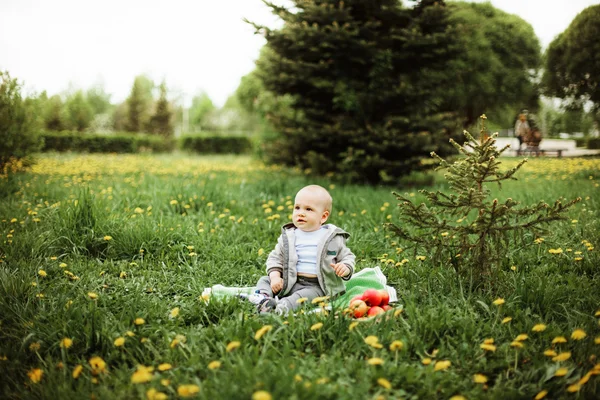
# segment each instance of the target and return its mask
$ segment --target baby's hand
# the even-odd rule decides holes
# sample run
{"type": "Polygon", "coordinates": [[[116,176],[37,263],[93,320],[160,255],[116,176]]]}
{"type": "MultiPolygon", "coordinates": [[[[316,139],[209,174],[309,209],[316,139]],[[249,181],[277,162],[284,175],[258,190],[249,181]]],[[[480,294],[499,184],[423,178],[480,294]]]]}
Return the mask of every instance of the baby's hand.
{"type": "Polygon", "coordinates": [[[346,276],[350,273],[350,269],[343,263],[339,263],[335,264],[331,263],[330,265],[334,270],[337,276],[341,277],[345,277],[346,276]]]}
{"type": "Polygon", "coordinates": [[[270,279],[270,282],[271,288],[274,294],[275,294],[282,290],[283,286],[283,279],[280,277],[274,277],[270,279]]]}

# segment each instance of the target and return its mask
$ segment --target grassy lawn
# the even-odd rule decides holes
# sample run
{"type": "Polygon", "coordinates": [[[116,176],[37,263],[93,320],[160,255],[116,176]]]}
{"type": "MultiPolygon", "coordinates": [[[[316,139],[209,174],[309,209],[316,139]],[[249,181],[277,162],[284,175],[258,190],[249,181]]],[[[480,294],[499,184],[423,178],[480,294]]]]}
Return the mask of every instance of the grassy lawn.
{"type": "MultiPolygon", "coordinates": [[[[600,159],[533,159],[517,173],[518,180],[492,190],[499,199],[511,197],[525,204],[579,197],[584,199],[569,212],[569,220],[554,223],[543,237],[533,237],[507,249],[497,281],[487,291],[473,291],[441,261],[429,258],[426,250],[410,251],[383,226],[398,219],[393,189],[420,199],[419,187],[373,187],[333,184],[326,178],[313,179],[298,171],[267,167],[248,158],[134,155],[43,155],[31,171],[1,184],[16,191],[0,199],[0,399],[147,399],[191,397],[201,399],[398,399],[468,398],[509,399],[556,398],[590,399],[600,397],[600,258],[600,159]],[[289,215],[296,190],[312,182],[329,188],[334,200],[331,222],[352,234],[348,244],[357,257],[357,269],[379,266],[400,295],[396,309],[380,318],[356,321],[338,312],[284,317],[257,315],[252,305],[236,298],[221,300],[202,298],[202,290],[213,285],[250,286],[263,274],[266,258],[289,215]]],[[[434,179],[436,189],[446,190],[441,173],[434,179]]],[[[507,168],[518,161],[506,159],[507,168]]]]}

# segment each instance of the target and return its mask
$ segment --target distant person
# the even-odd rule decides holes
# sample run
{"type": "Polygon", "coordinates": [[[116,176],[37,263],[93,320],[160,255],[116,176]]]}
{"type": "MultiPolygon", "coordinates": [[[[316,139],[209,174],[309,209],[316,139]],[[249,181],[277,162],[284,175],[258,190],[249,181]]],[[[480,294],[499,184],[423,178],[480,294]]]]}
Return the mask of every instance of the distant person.
{"type": "Polygon", "coordinates": [[[520,153],[522,145],[530,135],[531,130],[525,113],[520,113],[515,125],[515,135],[519,142],[519,147],[517,153],[520,153]]]}
{"type": "Polygon", "coordinates": [[[325,224],[331,212],[332,198],[326,189],[317,185],[310,185],[301,189],[296,195],[292,218],[293,222],[283,226],[281,234],[273,251],[269,254],[266,264],[267,275],[260,278],[256,286],[256,292],[247,298],[256,305],[260,313],[273,311],[279,314],[286,314],[300,306],[299,299],[304,299],[310,303],[312,299],[327,295],[334,296],[345,292],[344,280],[349,280],[354,270],[355,256],[346,245],[348,233],[332,224],[325,224]]]}

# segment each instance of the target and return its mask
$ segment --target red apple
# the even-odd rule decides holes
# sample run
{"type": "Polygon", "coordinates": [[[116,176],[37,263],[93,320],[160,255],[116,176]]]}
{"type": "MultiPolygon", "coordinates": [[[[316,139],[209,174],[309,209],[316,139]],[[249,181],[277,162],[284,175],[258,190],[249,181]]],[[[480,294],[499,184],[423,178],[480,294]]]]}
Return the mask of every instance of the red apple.
{"type": "Polygon", "coordinates": [[[350,312],[355,318],[359,318],[364,316],[367,312],[368,310],[368,306],[363,300],[357,299],[351,302],[349,306],[350,312]]]}
{"type": "Polygon", "coordinates": [[[373,306],[379,306],[382,301],[382,297],[381,292],[375,289],[369,289],[365,291],[363,295],[363,299],[368,305],[373,306]]]}
{"type": "Polygon", "coordinates": [[[363,297],[363,295],[357,295],[353,297],[349,302],[349,304],[353,302],[355,300],[364,300],[363,297]]]}
{"type": "Polygon", "coordinates": [[[370,317],[378,315],[385,313],[384,309],[378,306],[372,306],[368,311],[367,315],[370,317]]]}
{"type": "Polygon", "coordinates": [[[381,289],[380,292],[382,296],[382,300],[380,306],[384,306],[388,304],[389,302],[389,294],[386,289],[381,289]]]}
{"type": "Polygon", "coordinates": [[[393,309],[389,304],[387,304],[382,307],[385,312],[386,312],[393,309]]]}

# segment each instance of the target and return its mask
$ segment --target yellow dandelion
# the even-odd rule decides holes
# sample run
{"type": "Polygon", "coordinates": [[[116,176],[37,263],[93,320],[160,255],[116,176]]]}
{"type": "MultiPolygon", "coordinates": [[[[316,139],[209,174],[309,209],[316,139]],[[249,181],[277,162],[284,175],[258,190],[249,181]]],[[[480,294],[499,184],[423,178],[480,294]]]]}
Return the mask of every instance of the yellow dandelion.
{"type": "Polygon", "coordinates": [[[399,340],[395,340],[390,344],[389,349],[392,351],[398,351],[402,350],[403,346],[403,342],[399,340]]]}
{"type": "Polygon", "coordinates": [[[481,374],[477,374],[473,375],[473,380],[475,383],[479,383],[483,384],[488,382],[488,378],[485,375],[481,374]]]}
{"type": "Polygon", "coordinates": [[[262,336],[273,329],[273,326],[271,325],[266,325],[257,330],[257,331],[254,336],[255,340],[259,340],[262,336]]]}
{"type": "Polygon", "coordinates": [[[447,360],[441,360],[434,363],[434,371],[440,371],[448,369],[451,365],[451,362],[447,360]]]}
{"type": "Polygon", "coordinates": [[[568,369],[563,367],[560,368],[555,371],[554,377],[555,376],[560,377],[564,376],[568,373],[568,369]]]}
{"type": "Polygon", "coordinates": [[[75,366],[72,372],[72,376],[74,379],[78,379],[83,369],[83,366],[80,364],[75,366]]]}
{"type": "Polygon", "coordinates": [[[160,371],[166,371],[172,369],[172,364],[168,363],[162,363],[156,368],[160,371]]]}
{"type": "Polygon", "coordinates": [[[497,348],[495,345],[491,344],[488,344],[484,343],[480,345],[480,348],[487,351],[495,352],[497,348]]]}
{"type": "Polygon", "coordinates": [[[396,317],[400,316],[403,312],[403,308],[400,308],[395,311],[394,312],[394,317],[396,317]]]}
{"type": "Polygon", "coordinates": [[[47,275],[46,271],[41,269],[38,271],[38,275],[40,275],[42,277],[46,277],[47,275]]]}
{"type": "Polygon", "coordinates": [[[61,268],[63,268],[67,267],[67,264],[63,262],[59,264],[60,269],[61,268]]]}
{"type": "Polygon", "coordinates": [[[135,336],[135,333],[131,331],[126,331],[125,334],[126,336],[131,337],[135,336]]]}
{"type": "Polygon", "coordinates": [[[359,322],[358,321],[354,321],[349,324],[349,331],[351,331],[355,329],[359,324],[359,322]]]}
{"type": "Polygon", "coordinates": [[[104,360],[99,356],[95,356],[89,359],[89,363],[92,369],[92,375],[96,375],[100,373],[106,372],[106,364],[104,360]]]}
{"type": "Polygon", "coordinates": [[[515,342],[516,341],[520,342],[528,339],[528,335],[526,334],[520,334],[515,338],[515,342]]]}
{"type": "Polygon", "coordinates": [[[567,390],[568,392],[573,393],[579,391],[581,389],[581,385],[579,384],[573,384],[569,386],[568,385],[567,390]]]}
{"type": "Polygon", "coordinates": [[[421,361],[423,365],[427,365],[431,364],[432,360],[431,358],[423,358],[421,361]]]}
{"type": "Polygon", "coordinates": [[[160,392],[153,388],[152,388],[146,391],[146,399],[149,400],[166,400],[168,399],[168,395],[162,392],[160,392]]]}
{"type": "Polygon", "coordinates": [[[177,392],[180,397],[185,397],[183,398],[191,397],[195,395],[200,392],[200,387],[196,385],[192,384],[188,384],[186,385],[181,385],[177,388],[177,392]]]}
{"type": "Polygon", "coordinates": [[[523,346],[523,343],[519,341],[514,341],[510,343],[511,347],[520,348],[524,347],[523,346]]]}
{"type": "Polygon", "coordinates": [[[534,400],[541,400],[547,396],[548,392],[547,390],[541,390],[534,398],[534,400]]]}
{"type": "Polygon", "coordinates": [[[379,340],[376,336],[370,335],[365,338],[364,341],[366,344],[372,347],[380,349],[384,346],[380,343],[379,344],[379,340]]]}
{"type": "Polygon", "coordinates": [[[587,383],[592,375],[593,373],[591,372],[589,372],[585,374],[578,382],[579,385],[583,385],[587,383]]]}
{"type": "Polygon", "coordinates": [[[569,359],[571,356],[571,352],[563,352],[557,355],[552,358],[552,361],[559,362],[565,361],[569,359]]]}
{"type": "Polygon", "coordinates": [[[544,324],[537,324],[533,326],[532,331],[537,332],[541,332],[545,330],[547,326],[544,324]]]}
{"type": "Polygon", "coordinates": [[[307,297],[303,297],[296,300],[297,305],[298,304],[301,304],[307,301],[308,299],[307,297]]]}
{"type": "Polygon", "coordinates": [[[170,312],[170,318],[175,318],[179,315],[180,309],[179,307],[174,307],[170,312]]]}
{"type": "Polygon", "coordinates": [[[112,239],[112,237],[108,235],[106,235],[105,237],[104,235],[104,240],[107,241],[113,240],[112,239]]]}
{"type": "Polygon", "coordinates": [[[468,399],[464,396],[460,395],[455,395],[449,398],[451,399],[448,400],[466,400],[468,399]]]}
{"type": "Polygon", "coordinates": [[[33,368],[27,372],[28,377],[30,378],[31,382],[35,383],[39,383],[40,382],[42,378],[44,373],[42,369],[37,368],[33,368]]]}
{"type": "Polygon", "coordinates": [[[418,255],[420,256],[416,256],[416,260],[422,261],[426,260],[426,256],[418,255]]]}
{"type": "Polygon", "coordinates": [[[134,324],[139,326],[145,324],[145,320],[142,318],[137,318],[134,320],[134,324]]]}
{"type": "Polygon", "coordinates": [[[89,298],[90,299],[94,300],[98,298],[98,294],[97,294],[93,292],[88,292],[88,294],[87,294],[89,298]]]}
{"type": "Polygon", "coordinates": [[[241,343],[238,341],[232,341],[227,344],[226,349],[227,352],[230,352],[240,347],[241,343]]]}
{"type": "Polygon", "coordinates": [[[497,298],[497,299],[493,301],[493,304],[497,306],[499,306],[505,303],[505,300],[502,298],[497,298]]]}
{"type": "Polygon", "coordinates": [[[63,348],[67,349],[71,347],[73,343],[72,339],[64,337],[60,342],[60,347],[63,348]]]}
{"type": "Polygon", "coordinates": [[[557,336],[552,340],[552,344],[556,344],[565,343],[567,342],[567,339],[565,337],[561,336],[557,336]]]}
{"type": "Polygon", "coordinates": [[[151,381],[152,377],[152,373],[153,369],[142,365],[139,365],[136,371],[132,374],[131,379],[131,383],[145,383],[151,381]]]}
{"type": "Polygon", "coordinates": [[[258,256],[262,256],[264,253],[264,249],[262,248],[261,247],[258,251],[258,256]]]}
{"type": "Polygon", "coordinates": [[[310,302],[313,304],[317,304],[325,301],[329,299],[331,297],[329,296],[320,296],[315,298],[310,302]]]}
{"type": "Polygon", "coordinates": [[[562,248],[557,248],[559,249],[550,249],[547,251],[551,254],[562,254],[563,252],[562,248]]]}
{"type": "Polygon", "coordinates": [[[171,382],[169,379],[161,379],[160,381],[161,385],[165,386],[169,386],[171,382]]]}
{"type": "Polygon", "coordinates": [[[486,344],[493,344],[495,342],[493,338],[487,338],[486,340],[485,338],[483,343],[486,344]]]}
{"type": "Polygon", "coordinates": [[[378,378],[377,381],[378,384],[382,387],[388,390],[392,388],[392,386],[390,382],[387,379],[383,378],[378,378]]]}
{"type": "Polygon", "coordinates": [[[575,340],[580,340],[584,339],[587,335],[582,329],[577,329],[573,331],[571,335],[571,338],[575,340]]]}
{"type": "Polygon", "coordinates": [[[39,342],[32,342],[29,346],[29,350],[32,351],[37,351],[39,350],[41,346],[39,342]]]}
{"type": "Polygon", "coordinates": [[[310,329],[312,331],[320,330],[323,326],[323,324],[322,322],[318,322],[318,323],[313,324],[310,329]]]}
{"type": "Polygon", "coordinates": [[[272,397],[270,393],[266,391],[262,390],[260,390],[255,392],[254,392],[252,396],[252,400],[272,400],[272,397]]]}
{"type": "Polygon", "coordinates": [[[594,343],[598,345],[599,343],[600,345],[600,336],[597,337],[595,337],[594,342],[594,343]]]}
{"type": "Polygon", "coordinates": [[[368,359],[367,362],[369,365],[376,366],[380,366],[384,364],[384,360],[380,358],[376,357],[375,357],[368,359]]]}
{"type": "Polygon", "coordinates": [[[222,363],[220,361],[214,360],[216,361],[211,361],[208,365],[208,369],[213,370],[220,368],[222,363]]]}
{"type": "Polygon", "coordinates": [[[125,341],[125,338],[123,337],[119,337],[114,340],[114,344],[116,347],[120,347],[124,345],[125,341]]]}
{"type": "Polygon", "coordinates": [[[600,317],[600,310],[597,310],[594,315],[596,317],[600,317]]]}
{"type": "Polygon", "coordinates": [[[557,355],[556,351],[555,351],[551,349],[546,349],[543,354],[548,357],[555,357],[557,355]]]}
{"type": "Polygon", "coordinates": [[[512,317],[506,317],[500,322],[503,324],[505,324],[511,321],[512,321],[512,317]]]}

